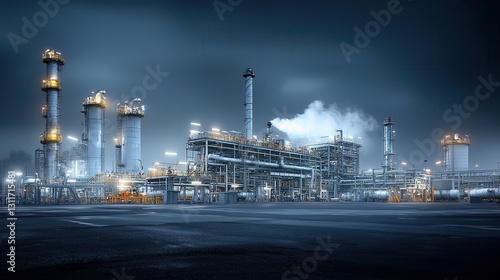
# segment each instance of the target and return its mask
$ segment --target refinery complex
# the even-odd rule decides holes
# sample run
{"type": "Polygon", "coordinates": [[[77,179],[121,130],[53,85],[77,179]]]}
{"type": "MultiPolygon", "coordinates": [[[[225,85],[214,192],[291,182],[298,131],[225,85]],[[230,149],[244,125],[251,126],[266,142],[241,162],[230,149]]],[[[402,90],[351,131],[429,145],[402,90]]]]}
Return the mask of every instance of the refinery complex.
{"type": "MultiPolygon", "coordinates": [[[[169,164],[158,161],[151,166],[144,166],[141,156],[141,124],[146,113],[140,99],[136,98],[119,104],[108,104],[105,89],[94,91],[82,101],[84,131],[77,146],[63,151],[61,145],[64,133],[61,129],[61,71],[65,61],[62,54],[49,48],[42,55],[42,61],[46,66],[46,76],[41,85],[41,90],[46,94],[46,103],[42,109],[42,115],[45,120],[45,128],[39,137],[42,148],[35,150],[35,175],[25,174],[16,195],[19,204],[74,204],[119,203],[170,204],[184,203],[293,202],[332,202],[336,201],[401,202],[468,201],[472,202],[495,201],[500,199],[500,175],[498,170],[474,170],[469,167],[469,136],[454,133],[444,136],[441,141],[442,155],[440,162],[443,171],[438,172],[406,166],[403,170],[397,168],[393,146],[396,122],[393,117],[384,118],[383,125],[383,156],[381,168],[360,172],[360,154],[363,144],[350,137],[345,137],[342,129],[308,146],[293,146],[273,135],[273,124],[268,121],[266,133],[255,138],[253,132],[253,82],[256,75],[253,69],[247,68],[243,73],[245,105],[243,132],[214,130],[208,131],[191,130],[186,140],[185,161],[169,164]],[[115,159],[105,159],[105,110],[116,110],[118,131],[114,137],[115,159]],[[114,162],[113,173],[105,170],[105,160],[114,162]]],[[[7,197],[7,187],[2,187],[1,200],[4,204],[7,197]]]]}

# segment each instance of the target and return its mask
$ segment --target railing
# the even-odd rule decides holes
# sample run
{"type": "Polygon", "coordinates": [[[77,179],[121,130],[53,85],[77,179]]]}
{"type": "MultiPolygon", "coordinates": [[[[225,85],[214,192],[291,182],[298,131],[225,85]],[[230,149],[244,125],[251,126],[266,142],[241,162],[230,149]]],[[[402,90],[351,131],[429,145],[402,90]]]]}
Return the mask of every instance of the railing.
{"type": "Polygon", "coordinates": [[[57,142],[61,143],[62,141],[62,136],[59,134],[51,134],[45,135],[47,134],[43,134],[41,135],[40,136],[40,142],[43,144],[49,142],[57,142]]]}
{"type": "Polygon", "coordinates": [[[201,132],[197,133],[190,133],[190,139],[196,139],[207,138],[224,141],[242,144],[258,146],[262,147],[275,149],[284,151],[291,152],[306,154],[315,156],[320,154],[318,152],[312,151],[308,148],[304,146],[296,147],[291,147],[280,145],[275,142],[268,142],[260,141],[252,139],[252,140],[244,138],[212,132],[201,132]]]}
{"type": "Polygon", "coordinates": [[[42,61],[44,62],[48,62],[53,61],[58,62],[61,64],[65,64],[65,61],[63,57],[60,53],[58,53],[53,50],[47,50],[42,56],[42,61]]]}
{"type": "Polygon", "coordinates": [[[57,79],[50,79],[48,80],[42,80],[42,87],[41,85],[42,90],[51,89],[56,89],[60,90],[61,89],[60,84],[57,79]]]}

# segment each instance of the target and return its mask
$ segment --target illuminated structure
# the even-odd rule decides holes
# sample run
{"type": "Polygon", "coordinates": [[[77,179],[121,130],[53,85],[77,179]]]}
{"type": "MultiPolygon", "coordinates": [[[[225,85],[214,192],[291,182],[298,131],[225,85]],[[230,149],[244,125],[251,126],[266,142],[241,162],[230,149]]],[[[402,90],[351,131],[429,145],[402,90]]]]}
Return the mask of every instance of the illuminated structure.
{"type": "Polygon", "coordinates": [[[94,96],[88,96],[83,103],[83,107],[82,111],[85,115],[84,132],[82,140],[86,147],[86,167],[87,165],[86,175],[92,177],[98,174],[103,173],[104,169],[104,124],[105,118],[106,98],[103,94],[107,93],[103,90],[99,90],[94,96]]]}
{"type": "Polygon", "coordinates": [[[445,171],[465,171],[469,170],[469,150],[470,140],[467,134],[464,138],[458,134],[454,134],[453,137],[446,135],[441,141],[443,149],[443,156],[442,163],[445,171]]]}
{"type": "Polygon", "coordinates": [[[321,172],[323,181],[333,184],[334,178],[350,178],[357,175],[359,172],[359,151],[362,145],[351,138],[344,138],[342,130],[337,130],[338,134],[334,137],[328,137],[328,140],[322,142],[317,144],[308,145],[308,148],[317,153],[321,158],[321,172]]]}
{"type": "Polygon", "coordinates": [[[117,118],[119,133],[118,138],[115,138],[116,156],[116,168],[118,172],[137,173],[143,170],[141,156],[141,120],[144,115],[145,110],[144,105],[140,105],[142,99],[136,98],[129,102],[127,101],[123,104],[117,104],[117,118]]]}
{"type": "Polygon", "coordinates": [[[46,127],[44,132],[40,136],[40,143],[43,144],[44,152],[44,166],[43,179],[49,181],[59,177],[60,157],[60,147],[62,140],[60,128],[60,95],[61,87],[60,76],[61,68],[65,63],[65,61],[61,54],[52,49],[48,49],[42,56],[42,60],[46,65],[46,77],[42,82],[41,88],[46,94],[46,103],[42,109],[42,114],[45,119],[46,117],[46,127]]]}

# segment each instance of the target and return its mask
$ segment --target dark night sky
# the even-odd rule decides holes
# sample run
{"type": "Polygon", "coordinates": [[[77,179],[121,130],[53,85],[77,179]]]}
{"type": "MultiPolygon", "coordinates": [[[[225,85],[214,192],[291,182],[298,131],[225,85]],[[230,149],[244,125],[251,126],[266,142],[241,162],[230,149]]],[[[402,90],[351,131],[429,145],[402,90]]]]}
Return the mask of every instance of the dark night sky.
{"type": "MultiPolygon", "coordinates": [[[[123,102],[122,97],[131,98],[131,89],[142,84],[147,66],[171,73],[156,88],[148,92],[143,99],[147,114],[143,119],[143,134],[142,157],[146,168],[154,161],[163,161],[164,151],[176,151],[182,161],[190,122],[200,122],[207,131],[212,127],[244,131],[244,80],[242,74],[246,67],[253,67],[257,75],[254,84],[254,131],[261,132],[268,120],[300,114],[315,100],[320,100],[328,107],[334,103],[341,113],[354,112],[367,120],[372,117],[378,125],[373,130],[362,133],[364,145],[361,156],[361,169],[379,168],[382,160],[382,120],[391,115],[396,121],[396,152],[408,162],[410,153],[420,150],[431,163],[440,158],[440,146],[434,142],[430,146],[435,150],[426,154],[415,142],[430,139],[432,130],[438,127],[449,133],[470,134],[470,165],[479,164],[480,168],[494,169],[500,160],[498,110],[500,87],[487,98],[474,104],[474,93],[480,76],[500,82],[500,1],[401,1],[402,12],[392,15],[390,22],[348,63],[339,46],[343,41],[354,46],[355,26],[363,29],[373,18],[370,12],[385,9],[390,1],[243,1],[220,18],[212,1],[72,1],[64,5],[24,44],[19,44],[17,54],[7,36],[11,32],[22,36],[23,16],[33,23],[33,15],[42,10],[37,1],[2,1],[0,5],[3,104],[1,112],[2,144],[0,158],[6,158],[10,150],[25,150],[31,152],[41,146],[37,138],[46,125],[39,111],[46,100],[39,84],[45,73],[45,66],[41,61],[41,53],[49,47],[61,52],[67,61],[63,69],[62,115],[63,149],[73,144],[65,137],[81,135],[83,115],[80,111],[82,102],[93,90],[106,89],[109,103],[123,102]],[[464,99],[477,106],[456,128],[456,112],[454,121],[444,120],[443,115],[456,104],[463,104],[464,99]]],[[[116,131],[110,128],[107,133],[106,168],[110,171],[114,156],[112,139],[116,131]]],[[[116,122],[114,104],[107,110],[107,121],[116,122]]],[[[314,127],[324,127],[329,124],[313,118],[310,125],[314,127]]],[[[346,125],[343,129],[354,134],[357,128],[346,125]]],[[[422,160],[415,160],[416,165],[422,166],[422,160]]]]}

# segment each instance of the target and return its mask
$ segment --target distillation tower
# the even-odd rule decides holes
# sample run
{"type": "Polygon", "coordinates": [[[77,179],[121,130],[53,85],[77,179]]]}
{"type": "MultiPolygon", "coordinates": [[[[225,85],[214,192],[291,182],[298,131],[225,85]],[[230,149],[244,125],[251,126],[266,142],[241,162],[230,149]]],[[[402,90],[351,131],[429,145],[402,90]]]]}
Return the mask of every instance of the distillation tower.
{"type": "Polygon", "coordinates": [[[394,155],[393,145],[394,139],[394,129],[393,131],[394,120],[390,117],[388,117],[384,119],[384,140],[383,138],[384,146],[384,151],[383,168],[384,172],[392,170],[396,169],[395,168],[393,159],[394,155]]]}
{"type": "Polygon", "coordinates": [[[85,114],[84,131],[83,138],[82,140],[86,147],[86,159],[87,169],[86,175],[91,178],[97,174],[102,174],[104,170],[104,132],[105,111],[106,105],[105,90],[100,90],[96,93],[92,92],[93,95],[86,97],[83,103],[83,108],[81,112],[85,114]]]}
{"type": "Polygon", "coordinates": [[[243,74],[243,76],[245,79],[245,133],[245,137],[250,140],[253,138],[253,78],[255,78],[255,74],[252,68],[247,68],[243,74]]]}
{"type": "Polygon", "coordinates": [[[117,168],[117,172],[136,173],[141,172],[143,167],[141,157],[141,120],[144,115],[145,110],[144,105],[140,105],[142,99],[136,98],[129,102],[127,101],[123,104],[117,104],[117,118],[119,132],[119,136],[115,140],[117,168]]]}
{"type": "Polygon", "coordinates": [[[46,103],[42,109],[42,114],[46,121],[45,131],[40,136],[40,143],[43,144],[44,156],[44,170],[43,179],[50,181],[59,176],[60,156],[60,147],[62,142],[62,138],[60,128],[60,93],[61,89],[60,74],[62,65],[66,64],[62,54],[52,49],[47,49],[42,56],[42,60],[46,65],[46,76],[42,83],[41,88],[46,94],[46,103]]]}

